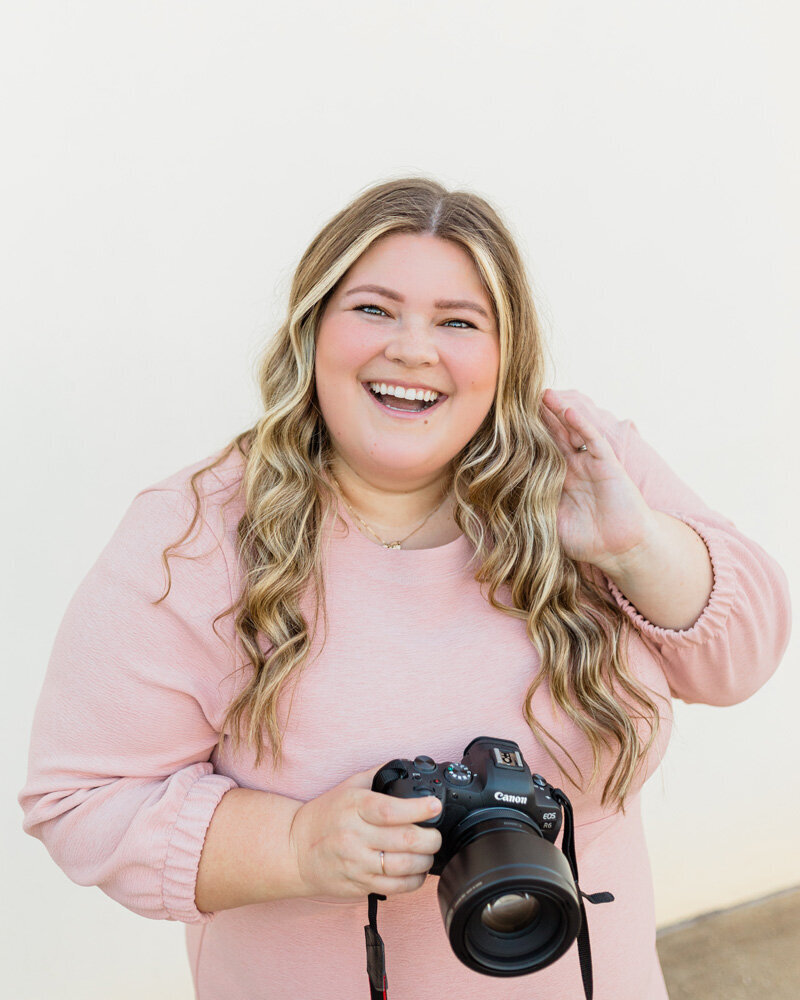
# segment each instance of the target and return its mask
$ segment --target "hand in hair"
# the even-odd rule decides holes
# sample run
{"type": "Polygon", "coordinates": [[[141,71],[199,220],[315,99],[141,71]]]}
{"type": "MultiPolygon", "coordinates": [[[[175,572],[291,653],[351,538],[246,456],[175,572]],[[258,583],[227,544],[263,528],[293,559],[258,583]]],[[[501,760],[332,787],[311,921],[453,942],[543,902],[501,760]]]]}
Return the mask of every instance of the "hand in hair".
{"type": "Polygon", "coordinates": [[[548,388],[543,392],[541,415],[568,464],[557,514],[557,529],[564,552],[572,559],[593,564],[606,571],[646,547],[659,530],[656,516],[620,462],[606,438],[581,411],[571,406],[565,406],[557,393],[548,388]],[[577,450],[584,444],[588,447],[585,451],[577,450]]]}

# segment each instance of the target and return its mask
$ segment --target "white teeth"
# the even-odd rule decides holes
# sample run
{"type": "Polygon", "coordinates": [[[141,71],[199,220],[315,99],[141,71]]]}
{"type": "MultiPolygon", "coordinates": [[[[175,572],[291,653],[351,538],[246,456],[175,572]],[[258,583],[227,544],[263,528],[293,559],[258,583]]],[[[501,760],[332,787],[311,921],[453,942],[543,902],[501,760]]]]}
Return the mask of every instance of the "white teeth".
{"type": "Polygon", "coordinates": [[[405,389],[402,387],[396,387],[382,383],[373,383],[367,383],[370,389],[383,395],[392,395],[398,398],[402,398],[423,400],[427,402],[438,399],[439,393],[433,390],[413,389],[405,389]]]}

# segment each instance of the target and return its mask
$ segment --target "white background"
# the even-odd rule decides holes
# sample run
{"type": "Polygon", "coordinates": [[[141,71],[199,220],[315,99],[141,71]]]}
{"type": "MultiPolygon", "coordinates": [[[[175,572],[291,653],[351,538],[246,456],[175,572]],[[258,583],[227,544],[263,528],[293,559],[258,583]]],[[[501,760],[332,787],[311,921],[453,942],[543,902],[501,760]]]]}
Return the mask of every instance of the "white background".
{"type": "MultiPolygon", "coordinates": [[[[0,7],[1,132],[0,315],[3,337],[4,712],[2,965],[9,998],[191,998],[181,924],[143,920],[93,888],[77,887],[53,864],[41,843],[23,834],[16,794],[24,783],[31,718],[53,640],[68,601],[139,490],[219,448],[260,413],[252,367],[259,349],[281,318],[293,269],[316,231],[366,185],[412,173],[482,194],[500,211],[520,241],[556,362],[553,386],[579,389],[621,419],[629,417],[690,487],[777,558],[793,582],[798,576],[797,490],[798,136],[797,7],[791,2],[475,2],[471,0],[346,0],[340,3],[30,2],[0,7]]],[[[676,704],[677,726],[666,762],[644,793],[660,926],[800,884],[797,643],[793,641],[774,680],[743,705],[722,709],[676,704]]]]}

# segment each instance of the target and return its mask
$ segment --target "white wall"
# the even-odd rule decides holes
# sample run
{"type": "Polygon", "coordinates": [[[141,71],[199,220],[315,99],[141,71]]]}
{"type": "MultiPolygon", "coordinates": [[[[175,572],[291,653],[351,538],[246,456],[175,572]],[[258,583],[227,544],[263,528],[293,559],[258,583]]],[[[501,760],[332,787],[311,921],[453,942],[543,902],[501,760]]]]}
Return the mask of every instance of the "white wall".
{"type": "MultiPolygon", "coordinates": [[[[557,363],[554,385],[579,389],[637,427],[694,489],[778,559],[794,581],[798,575],[796,390],[798,290],[798,78],[794,47],[800,16],[790,2],[526,2],[487,4],[466,0],[318,3],[28,2],[0,9],[2,258],[4,537],[5,740],[3,966],[15,1000],[192,996],[180,925],[142,920],[95,890],[73,886],[36,841],[23,835],[16,794],[24,782],[30,722],[54,635],[69,599],[138,490],[221,446],[259,412],[252,362],[284,307],[292,269],[316,230],[364,185],[419,171],[486,195],[511,223],[527,257],[557,363]]],[[[798,654],[793,642],[776,677],[746,704],[726,709],[676,705],[678,727],[665,765],[646,790],[646,814],[660,925],[798,884],[798,654]]]]}

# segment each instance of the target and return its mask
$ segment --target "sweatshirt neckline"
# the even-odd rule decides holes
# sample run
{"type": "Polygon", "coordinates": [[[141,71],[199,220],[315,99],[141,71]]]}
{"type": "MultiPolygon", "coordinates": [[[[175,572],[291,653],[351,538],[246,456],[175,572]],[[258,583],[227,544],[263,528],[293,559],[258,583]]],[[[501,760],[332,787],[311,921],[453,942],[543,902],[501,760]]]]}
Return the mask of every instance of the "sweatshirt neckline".
{"type": "Polygon", "coordinates": [[[379,576],[394,580],[406,578],[418,582],[421,578],[420,573],[428,571],[437,577],[461,574],[466,570],[475,550],[464,533],[449,543],[431,548],[411,549],[388,549],[368,539],[357,525],[344,504],[337,496],[337,515],[333,516],[332,541],[344,546],[348,555],[372,576],[379,576]],[[346,528],[341,525],[344,520],[346,528]]]}

